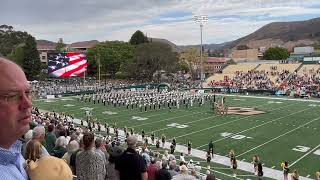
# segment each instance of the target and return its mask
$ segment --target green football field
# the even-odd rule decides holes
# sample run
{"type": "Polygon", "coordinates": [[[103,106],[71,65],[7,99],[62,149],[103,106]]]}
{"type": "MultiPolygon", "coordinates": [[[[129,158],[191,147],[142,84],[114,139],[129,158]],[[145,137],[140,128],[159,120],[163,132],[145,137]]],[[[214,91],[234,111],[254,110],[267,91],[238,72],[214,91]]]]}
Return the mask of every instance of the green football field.
{"type": "MultiPolygon", "coordinates": [[[[320,101],[307,101],[295,99],[274,98],[264,97],[226,96],[226,104],[230,107],[240,107],[244,108],[253,107],[257,110],[264,113],[256,115],[235,115],[219,116],[214,114],[211,107],[208,103],[200,107],[195,103],[193,107],[186,107],[181,104],[179,109],[172,109],[150,110],[141,113],[139,108],[127,109],[126,106],[114,107],[111,105],[104,106],[102,103],[98,104],[80,102],[74,97],[45,100],[35,100],[34,105],[44,110],[62,112],[72,115],[80,119],[85,119],[85,107],[93,108],[93,116],[101,122],[106,122],[110,124],[116,123],[122,130],[125,125],[128,128],[134,128],[135,132],[140,133],[143,128],[148,136],[153,131],[159,138],[163,133],[167,137],[167,141],[175,137],[179,145],[186,144],[188,140],[192,140],[192,149],[207,150],[209,141],[213,140],[215,148],[215,153],[223,156],[227,156],[231,148],[235,150],[238,161],[251,162],[254,154],[259,155],[265,167],[281,170],[280,163],[288,160],[291,170],[298,169],[300,175],[311,178],[315,178],[315,174],[320,168],[320,101]]],[[[226,171],[227,174],[232,172],[226,171]]]]}

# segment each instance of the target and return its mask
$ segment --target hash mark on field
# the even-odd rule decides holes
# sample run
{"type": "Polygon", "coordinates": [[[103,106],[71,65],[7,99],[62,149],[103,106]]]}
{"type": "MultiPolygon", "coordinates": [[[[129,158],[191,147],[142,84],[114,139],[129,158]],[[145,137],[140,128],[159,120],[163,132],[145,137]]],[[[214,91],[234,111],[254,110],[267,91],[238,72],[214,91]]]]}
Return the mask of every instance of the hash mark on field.
{"type": "Polygon", "coordinates": [[[276,167],[274,166],[270,167],[273,169],[276,167]]]}
{"type": "Polygon", "coordinates": [[[308,177],[306,178],[310,177],[310,175],[309,173],[306,177],[308,177]]]}
{"type": "Polygon", "coordinates": [[[240,160],[243,161],[245,161],[245,159],[240,160]]]}

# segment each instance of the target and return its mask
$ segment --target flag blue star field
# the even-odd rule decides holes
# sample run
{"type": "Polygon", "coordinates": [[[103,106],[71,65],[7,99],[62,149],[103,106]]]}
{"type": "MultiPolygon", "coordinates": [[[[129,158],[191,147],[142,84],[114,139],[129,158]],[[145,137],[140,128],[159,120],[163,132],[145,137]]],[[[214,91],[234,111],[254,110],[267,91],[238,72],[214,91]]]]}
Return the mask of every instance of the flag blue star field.
{"type": "Polygon", "coordinates": [[[67,77],[82,76],[86,70],[87,65],[86,55],[85,55],[81,53],[72,52],[69,52],[65,53],[49,53],[48,56],[48,72],[50,76],[63,78],[67,77]]]}

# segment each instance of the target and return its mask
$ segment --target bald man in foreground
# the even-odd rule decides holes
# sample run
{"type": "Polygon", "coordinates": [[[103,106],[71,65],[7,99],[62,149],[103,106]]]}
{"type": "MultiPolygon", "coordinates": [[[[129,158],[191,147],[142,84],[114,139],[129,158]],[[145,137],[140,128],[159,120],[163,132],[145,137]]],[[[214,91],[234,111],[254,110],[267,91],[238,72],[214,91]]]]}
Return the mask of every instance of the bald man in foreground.
{"type": "Polygon", "coordinates": [[[20,180],[29,179],[23,166],[25,161],[21,153],[22,142],[18,139],[29,130],[29,123],[31,120],[31,112],[32,106],[30,86],[22,69],[15,63],[7,59],[0,57],[0,173],[0,179],[11,180],[20,180]]]}

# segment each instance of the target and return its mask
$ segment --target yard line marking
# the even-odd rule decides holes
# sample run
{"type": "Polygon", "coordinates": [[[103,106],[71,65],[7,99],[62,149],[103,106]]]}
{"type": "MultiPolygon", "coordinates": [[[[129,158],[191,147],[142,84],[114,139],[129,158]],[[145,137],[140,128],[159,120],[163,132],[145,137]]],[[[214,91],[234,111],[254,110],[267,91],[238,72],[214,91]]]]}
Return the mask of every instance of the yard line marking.
{"type": "MultiPolygon", "coordinates": [[[[244,119],[251,117],[254,117],[252,116],[248,116],[246,117],[235,119],[235,120],[220,124],[213,126],[203,129],[196,131],[192,131],[194,132],[189,133],[179,136],[175,137],[176,139],[181,137],[188,136],[188,135],[197,133],[208,130],[209,129],[211,129],[217,127],[222,126],[226,124],[228,124],[244,119]]],[[[276,109],[270,111],[274,111],[279,110],[285,108],[289,106],[296,105],[294,104],[288,104],[290,105],[283,106],[276,109]]],[[[266,105],[268,105],[267,103],[266,105]]]]}
{"type": "Polygon", "coordinates": [[[274,166],[270,167],[273,169],[276,167],[274,166]]]}
{"type": "MultiPolygon", "coordinates": [[[[215,117],[219,116],[217,115],[215,116],[211,116],[204,118],[203,118],[193,121],[185,123],[182,123],[185,125],[197,122],[209,119],[215,117]]],[[[163,130],[170,129],[171,128],[175,128],[173,127],[165,127],[167,128],[158,129],[151,132],[157,132],[163,130]]]]}
{"type": "MultiPolygon", "coordinates": [[[[186,114],[186,115],[171,117],[173,118],[169,118],[157,121],[153,121],[148,123],[145,123],[129,127],[129,128],[133,128],[142,126],[150,124],[153,124],[159,122],[167,121],[173,119],[180,118],[181,117],[190,116],[190,114],[186,114]]],[[[194,113],[191,115],[195,115],[200,113],[194,113]]]]}
{"type": "MultiPolygon", "coordinates": [[[[164,113],[150,115],[148,116],[144,116],[142,117],[147,117],[147,118],[160,115],[167,114],[167,112],[162,112],[164,113]]],[[[132,115],[130,115],[127,117],[131,119],[127,119],[122,121],[117,121],[117,123],[122,123],[130,121],[131,121],[133,120],[129,117],[132,115]]],[[[136,116],[142,115],[140,113],[135,115],[138,115],[136,116]]]]}
{"type": "Polygon", "coordinates": [[[256,177],[256,175],[237,175],[237,177],[256,177]]]}
{"type": "Polygon", "coordinates": [[[229,167],[212,167],[212,169],[232,169],[229,167]]]}
{"type": "MultiPolygon", "coordinates": [[[[273,122],[286,117],[291,116],[298,113],[311,109],[313,108],[311,107],[312,108],[307,108],[297,112],[292,113],[288,115],[275,119],[271,121],[266,122],[248,129],[241,131],[237,133],[231,134],[233,135],[237,135],[250,130],[260,127],[273,122]]],[[[224,137],[217,140],[213,141],[214,143],[217,142],[224,140],[231,137],[232,136],[226,136],[228,137],[224,137]]],[[[196,147],[196,149],[200,148],[207,145],[208,144],[206,144],[196,147]]]]}
{"type": "MultiPolygon", "coordinates": [[[[243,156],[241,155],[247,154],[247,153],[252,151],[256,149],[269,143],[280,138],[281,137],[286,135],[302,127],[311,123],[320,119],[320,117],[316,118],[308,122],[293,129],[274,138],[266,142],[246,151],[245,152],[238,155],[238,157],[243,156]]],[[[320,144],[319,145],[320,147],[320,144]]]]}
{"type": "Polygon", "coordinates": [[[305,177],[310,177],[310,174],[309,174],[305,177]]]}
{"type": "Polygon", "coordinates": [[[291,162],[291,166],[290,164],[289,167],[293,166],[295,164],[311,153],[315,150],[320,147],[320,144],[314,148],[304,155],[302,156],[298,159],[292,163],[291,162]]]}

